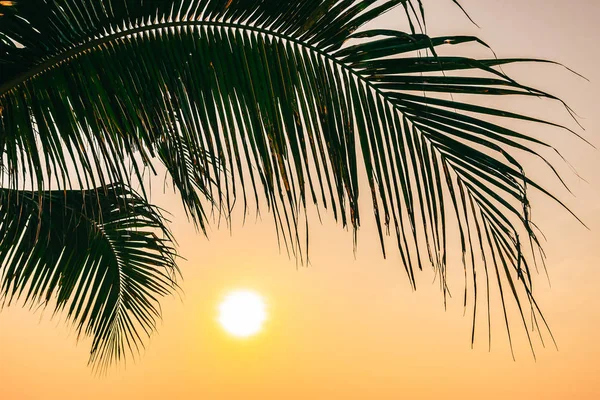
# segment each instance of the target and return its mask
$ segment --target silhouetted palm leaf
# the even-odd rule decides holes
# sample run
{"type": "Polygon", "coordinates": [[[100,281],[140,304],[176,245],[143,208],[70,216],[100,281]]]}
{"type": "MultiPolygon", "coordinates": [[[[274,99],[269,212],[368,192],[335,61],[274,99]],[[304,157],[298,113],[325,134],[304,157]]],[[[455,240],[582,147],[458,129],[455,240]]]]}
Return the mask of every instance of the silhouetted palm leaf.
{"type": "Polygon", "coordinates": [[[138,195],[124,187],[117,185],[98,190],[37,192],[0,189],[0,259],[4,260],[0,274],[0,299],[9,304],[20,298],[32,304],[49,302],[56,297],[56,311],[65,309],[69,319],[73,321],[79,334],[84,333],[93,337],[90,361],[100,366],[123,357],[126,350],[133,352],[140,350],[143,333],[149,335],[159,314],[158,296],[168,295],[175,285],[174,279],[177,272],[169,233],[159,212],[138,195]]]}
{"type": "MultiPolygon", "coordinates": [[[[444,97],[444,93],[487,96],[515,95],[556,98],[518,83],[494,67],[527,60],[515,59],[477,59],[436,54],[437,47],[467,43],[486,46],[475,37],[428,37],[419,27],[424,25],[422,2],[402,0],[109,0],[27,0],[2,9],[0,24],[0,146],[3,177],[12,190],[24,181],[35,189],[104,186],[111,182],[143,184],[144,170],[160,160],[167,168],[191,218],[204,229],[206,216],[201,199],[207,198],[227,216],[239,197],[246,211],[249,195],[258,203],[263,192],[285,247],[302,259],[302,242],[299,232],[303,211],[310,202],[332,210],[335,218],[356,230],[359,226],[359,170],[364,167],[384,255],[384,236],[391,229],[411,283],[415,287],[414,270],[429,262],[435,269],[446,294],[447,235],[459,234],[465,267],[471,269],[471,284],[465,281],[465,305],[468,286],[473,286],[475,323],[478,287],[483,281],[489,310],[490,285],[497,284],[503,307],[510,296],[526,325],[524,301],[529,305],[536,326],[540,313],[533,298],[528,253],[539,244],[529,220],[527,186],[549,194],[527,177],[513,154],[516,150],[538,156],[537,150],[548,146],[535,138],[497,123],[501,118],[553,125],[531,117],[444,97]],[[409,22],[409,32],[358,29],[396,6],[402,6],[409,22]]],[[[125,328],[119,333],[128,339],[136,333],[125,328]]]]}

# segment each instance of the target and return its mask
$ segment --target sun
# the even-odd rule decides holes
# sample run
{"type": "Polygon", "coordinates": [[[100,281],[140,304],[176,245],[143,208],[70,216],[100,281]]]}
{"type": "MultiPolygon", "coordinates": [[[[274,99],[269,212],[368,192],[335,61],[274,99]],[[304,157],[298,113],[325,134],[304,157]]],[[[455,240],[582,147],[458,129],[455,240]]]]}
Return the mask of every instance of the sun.
{"type": "Polygon", "coordinates": [[[263,323],[267,320],[266,308],[262,297],[255,292],[247,290],[238,290],[228,294],[219,306],[219,316],[218,320],[225,331],[234,336],[240,338],[246,338],[261,332],[263,323]]]}

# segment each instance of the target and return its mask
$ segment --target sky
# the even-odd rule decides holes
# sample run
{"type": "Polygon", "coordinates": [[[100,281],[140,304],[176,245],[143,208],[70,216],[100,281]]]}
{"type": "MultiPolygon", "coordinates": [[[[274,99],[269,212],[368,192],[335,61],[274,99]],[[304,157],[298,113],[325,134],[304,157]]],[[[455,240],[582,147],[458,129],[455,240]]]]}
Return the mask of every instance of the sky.
{"type": "MultiPolygon", "coordinates": [[[[163,319],[140,359],[111,369],[106,376],[98,377],[86,366],[90,341],[76,342],[75,332],[60,318],[44,312],[12,306],[0,312],[0,400],[41,399],[304,399],[308,398],[381,399],[523,399],[600,399],[600,378],[597,371],[600,348],[600,298],[597,287],[600,277],[600,156],[598,151],[563,133],[544,130],[531,133],[544,136],[558,146],[583,179],[579,178],[562,164],[560,168],[575,195],[560,190],[559,184],[531,163],[534,174],[551,189],[590,227],[589,231],[548,199],[533,195],[533,217],[546,236],[547,265],[551,283],[543,273],[535,277],[536,294],[560,348],[537,346],[534,360],[522,334],[515,337],[515,362],[501,324],[494,326],[490,352],[485,332],[478,335],[473,350],[470,345],[471,318],[463,315],[462,295],[451,298],[446,311],[432,269],[418,274],[418,291],[412,292],[398,255],[391,252],[387,260],[382,258],[374,221],[363,218],[356,255],[353,251],[352,235],[335,224],[331,215],[311,224],[311,266],[301,267],[279,250],[271,219],[233,223],[232,231],[214,226],[207,239],[196,232],[179,207],[177,197],[156,192],[153,200],[173,213],[172,228],[185,261],[181,260],[183,296],[163,299],[163,319]],[[218,303],[233,289],[251,289],[265,297],[269,315],[263,333],[242,341],[225,334],[217,322],[218,303]]],[[[582,79],[557,66],[525,64],[504,69],[517,79],[559,95],[579,114],[585,137],[600,148],[600,103],[596,96],[600,89],[599,2],[595,0],[503,0],[461,0],[463,5],[481,28],[471,25],[448,0],[426,0],[429,34],[475,34],[488,43],[500,57],[536,57],[560,61],[591,80],[582,79]]],[[[530,102],[510,104],[574,127],[574,123],[563,108],[537,99],[530,102]]],[[[377,26],[394,27],[400,14],[390,14],[379,20],[377,26]]],[[[370,215],[369,201],[363,201],[363,215],[370,215]]],[[[460,277],[462,264],[448,266],[460,277]]],[[[459,283],[453,292],[463,293],[459,283]]]]}

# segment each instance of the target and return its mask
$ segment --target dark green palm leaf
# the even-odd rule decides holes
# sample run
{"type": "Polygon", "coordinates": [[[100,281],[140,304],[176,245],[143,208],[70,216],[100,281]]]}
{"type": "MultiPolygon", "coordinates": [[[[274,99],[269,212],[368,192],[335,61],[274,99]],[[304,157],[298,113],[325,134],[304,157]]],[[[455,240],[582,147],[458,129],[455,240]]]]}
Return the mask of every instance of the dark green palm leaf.
{"type": "Polygon", "coordinates": [[[557,100],[554,96],[516,82],[496,67],[521,59],[481,59],[437,55],[437,47],[467,43],[486,45],[475,37],[429,37],[418,29],[424,25],[422,1],[394,0],[152,0],[27,0],[5,10],[0,20],[0,147],[4,178],[14,190],[24,181],[36,189],[103,186],[110,182],[143,183],[144,170],[158,161],[165,165],[192,219],[203,228],[205,224],[204,197],[227,216],[239,197],[246,209],[249,195],[257,202],[264,194],[285,247],[299,257],[304,257],[299,233],[303,210],[311,203],[331,209],[336,219],[356,230],[359,226],[359,170],[364,167],[384,255],[384,235],[392,231],[412,286],[416,286],[415,271],[428,262],[434,267],[446,295],[447,237],[459,233],[464,266],[473,272],[464,289],[473,286],[475,320],[479,284],[484,284],[489,309],[490,286],[497,284],[502,305],[516,307],[527,329],[525,313],[532,311],[534,325],[542,318],[533,297],[529,265],[539,243],[529,218],[528,187],[551,195],[529,178],[513,154],[521,151],[540,158],[538,151],[550,147],[539,140],[498,123],[499,118],[555,125],[529,116],[442,97],[446,93],[473,96],[536,96],[557,100]],[[358,29],[399,5],[408,20],[409,32],[358,29]]]}
{"type": "Polygon", "coordinates": [[[47,304],[56,298],[56,311],[65,310],[68,317],[75,324],[77,331],[93,338],[90,362],[99,368],[124,357],[126,352],[137,353],[141,348],[143,335],[149,335],[154,329],[159,310],[158,298],[168,294],[176,287],[175,278],[178,273],[169,232],[165,226],[163,216],[140,196],[121,185],[112,185],[98,190],[37,192],[0,189],[0,258],[2,262],[0,272],[0,299],[4,305],[17,300],[32,304],[47,304]]]}

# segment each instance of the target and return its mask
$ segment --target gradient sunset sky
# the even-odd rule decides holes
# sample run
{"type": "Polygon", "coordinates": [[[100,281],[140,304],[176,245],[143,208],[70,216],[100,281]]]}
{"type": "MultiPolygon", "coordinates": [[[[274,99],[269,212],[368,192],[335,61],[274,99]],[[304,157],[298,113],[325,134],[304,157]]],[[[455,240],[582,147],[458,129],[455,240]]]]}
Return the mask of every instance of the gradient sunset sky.
{"type": "MultiPolygon", "coordinates": [[[[560,348],[536,346],[537,362],[532,357],[524,333],[513,336],[516,362],[512,358],[504,328],[499,318],[493,325],[492,346],[488,352],[487,332],[480,330],[472,350],[470,345],[471,317],[462,313],[462,264],[449,262],[452,297],[446,310],[432,269],[418,273],[418,290],[413,293],[398,255],[393,251],[383,260],[369,202],[362,201],[363,217],[357,252],[353,254],[352,234],[334,223],[332,214],[324,216],[322,224],[311,218],[311,266],[299,266],[279,250],[271,218],[264,214],[261,222],[249,217],[244,227],[239,211],[231,231],[214,226],[208,241],[187,222],[176,195],[161,193],[154,185],[153,201],[173,213],[171,226],[178,242],[183,276],[183,296],[163,299],[163,319],[143,354],[134,362],[112,368],[106,376],[97,377],[87,365],[89,340],[76,341],[75,332],[59,315],[51,319],[51,312],[11,306],[0,312],[0,400],[43,399],[403,399],[600,399],[600,152],[561,131],[536,128],[534,133],[557,145],[583,179],[578,178],[563,162],[556,164],[575,195],[563,191],[556,180],[532,162],[530,172],[556,194],[590,227],[589,231],[555,203],[533,194],[533,218],[547,237],[545,246],[550,283],[543,272],[534,277],[537,297],[560,348]],[[267,303],[269,318],[262,333],[245,341],[226,335],[217,322],[218,304],[231,289],[251,289],[263,295],[267,303]]],[[[479,36],[491,46],[499,57],[534,57],[559,61],[590,79],[586,81],[558,66],[526,64],[503,69],[514,78],[562,97],[580,116],[582,135],[600,149],[600,0],[460,0],[480,28],[473,26],[449,0],[424,0],[430,35],[463,34],[479,36]]],[[[521,109],[579,129],[562,106],[537,99],[510,104],[504,100],[495,104],[521,109]]],[[[401,29],[402,12],[399,8],[377,21],[377,26],[401,29]]],[[[468,46],[449,50],[477,56],[487,54],[468,46]]]]}

